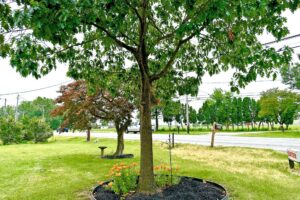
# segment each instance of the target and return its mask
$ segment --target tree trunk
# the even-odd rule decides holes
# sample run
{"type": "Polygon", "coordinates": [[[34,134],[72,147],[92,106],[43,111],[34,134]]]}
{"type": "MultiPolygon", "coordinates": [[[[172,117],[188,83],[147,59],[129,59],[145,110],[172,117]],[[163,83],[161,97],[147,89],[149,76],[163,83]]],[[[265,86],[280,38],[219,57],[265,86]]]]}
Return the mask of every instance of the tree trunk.
{"type": "Polygon", "coordinates": [[[155,186],[154,182],[153,163],[153,150],[152,141],[151,118],[151,104],[150,100],[151,92],[151,86],[149,78],[144,74],[141,79],[142,83],[141,99],[140,112],[140,125],[141,123],[140,132],[140,144],[141,148],[140,169],[140,173],[138,187],[138,192],[149,194],[154,192],[155,186]]]}
{"type": "Polygon", "coordinates": [[[123,154],[124,148],[124,130],[120,129],[117,129],[117,147],[116,152],[112,155],[115,156],[119,156],[123,154]]]}
{"type": "Polygon", "coordinates": [[[216,129],[215,131],[215,124],[214,122],[212,130],[211,143],[211,148],[215,147],[214,146],[215,136],[216,129]]]}
{"type": "Polygon", "coordinates": [[[286,130],[288,130],[289,126],[289,124],[286,124],[286,130]]]}
{"type": "Polygon", "coordinates": [[[86,141],[89,142],[90,142],[90,137],[91,139],[90,134],[91,128],[88,128],[87,133],[86,141]]]}
{"type": "Polygon", "coordinates": [[[258,130],[260,130],[261,124],[263,122],[260,121],[258,125],[258,130]]]}
{"type": "Polygon", "coordinates": [[[280,123],[280,128],[283,133],[284,131],[283,123],[280,123]]]}

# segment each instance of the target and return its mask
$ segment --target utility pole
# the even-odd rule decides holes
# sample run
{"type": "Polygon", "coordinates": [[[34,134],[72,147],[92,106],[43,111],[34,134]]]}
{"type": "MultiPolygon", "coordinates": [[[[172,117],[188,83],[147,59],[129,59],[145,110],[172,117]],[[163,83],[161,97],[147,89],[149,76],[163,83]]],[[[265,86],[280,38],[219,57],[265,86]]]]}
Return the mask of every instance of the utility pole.
{"type": "MultiPolygon", "coordinates": [[[[186,117],[187,129],[187,133],[188,135],[190,131],[189,128],[190,130],[189,119],[189,111],[188,98],[188,94],[186,94],[186,117]]],[[[187,72],[185,72],[185,76],[187,79],[187,72]]]]}
{"type": "Polygon", "coordinates": [[[18,113],[19,99],[20,95],[18,93],[17,98],[17,100],[15,114],[15,119],[17,122],[18,118],[18,113]]]}

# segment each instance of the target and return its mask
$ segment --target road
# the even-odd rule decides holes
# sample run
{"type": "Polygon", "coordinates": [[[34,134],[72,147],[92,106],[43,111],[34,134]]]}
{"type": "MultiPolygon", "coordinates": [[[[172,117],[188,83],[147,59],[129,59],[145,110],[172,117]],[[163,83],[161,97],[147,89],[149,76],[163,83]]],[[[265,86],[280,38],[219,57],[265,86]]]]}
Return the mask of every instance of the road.
{"type": "MultiPolygon", "coordinates": [[[[225,134],[227,133],[216,134],[215,141],[215,146],[226,146],[247,147],[258,148],[271,149],[279,151],[285,151],[289,148],[300,149],[300,139],[284,138],[273,138],[251,137],[243,137],[235,136],[235,134],[231,135],[231,133],[225,134]]],[[[210,134],[206,135],[175,135],[175,143],[182,143],[197,144],[206,146],[210,146],[211,135],[210,134]]],[[[114,133],[91,133],[92,137],[101,138],[115,138],[118,136],[114,133]]],[[[168,134],[153,134],[153,140],[166,142],[168,139],[168,134]]],[[[139,134],[125,134],[125,140],[139,140],[140,138],[139,134]]],[[[59,135],[60,136],[69,136],[80,137],[84,137],[87,135],[84,133],[63,133],[59,135]]],[[[54,135],[58,136],[58,134],[57,133],[54,135]]]]}

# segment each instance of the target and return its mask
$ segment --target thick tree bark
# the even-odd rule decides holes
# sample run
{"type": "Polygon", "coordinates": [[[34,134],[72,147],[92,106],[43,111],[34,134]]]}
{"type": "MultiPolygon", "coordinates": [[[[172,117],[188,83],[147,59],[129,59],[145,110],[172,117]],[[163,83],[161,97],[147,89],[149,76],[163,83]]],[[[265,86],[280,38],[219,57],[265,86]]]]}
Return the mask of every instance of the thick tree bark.
{"type": "Polygon", "coordinates": [[[151,84],[148,77],[144,74],[142,77],[142,92],[141,96],[140,117],[140,122],[141,126],[140,135],[141,155],[140,164],[140,172],[138,188],[139,192],[148,194],[153,193],[155,188],[154,185],[153,161],[153,152],[152,141],[151,118],[151,104],[150,100],[151,90],[151,84]]]}
{"type": "Polygon", "coordinates": [[[214,122],[212,129],[211,142],[211,148],[215,147],[214,146],[215,138],[216,129],[215,128],[215,124],[214,122]]]}
{"type": "Polygon", "coordinates": [[[122,130],[118,129],[120,130],[117,130],[117,148],[114,154],[112,155],[116,156],[119,156],[123,154],[124,148],[124,130],[121,129],[122,130]]]}
{"type": "Polygon", "coordinates": [[[87,132],[87,136],[86,141],[89,142],[90,142],[90,137],[91,139],[90,134],[91,128],[88,128],[87,132]]]}

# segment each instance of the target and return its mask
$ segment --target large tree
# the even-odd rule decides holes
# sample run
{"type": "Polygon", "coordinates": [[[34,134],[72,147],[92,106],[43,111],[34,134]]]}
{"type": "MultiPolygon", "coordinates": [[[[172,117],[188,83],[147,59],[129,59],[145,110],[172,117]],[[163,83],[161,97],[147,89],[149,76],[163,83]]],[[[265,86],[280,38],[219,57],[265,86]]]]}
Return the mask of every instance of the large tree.
{"type": "Polygon", "coordinates": [[[259,113],[260,117],[265,118],[270,118],[272,119],[281,126],[281,127],[283,131],[283,124],[285,124],[287,129],[290,124],[293,124],[294,119],[298,116],[298,112],[300,101],[300,96],[295,93],[291,92],[287,90],[280,90],[276,88],[275,89],[271,89],[264,92],[263,92],[261,97],[258,102],[260,106],[260,110],[259,113]]]}
{"type": "Polygon", "coordinates": [[[64,122],[66,126],[69,126],[74,129],[87,130],[87,141],[91,140],[90,139],[90,131],[92,127],[92,123],[96,122],[98,119],[105,120],[109,120],[114,122],[118,136],[117,141],[117,149],[113,156],[118,156],[123,154],[124,146],[124,133],[127,128],[131,122],[131,113],[133,112],[134,108],[133,104],[131,103],[125,98],[121,96],[113,96],[105,90],[98,89],[94,89],[95,91],[89,93],[88,86],[84,81],[77,81],[61,87],[59,91],[62,94],[55,101],[60,104],[53,112],[53,115],[62,115],[64,118],[64,122]]]}
{"type": "MultiPolygon", "coordinates": [[[[258,75],[270,77],[276,73],[274,69],[290,63],[291,57],[291,50],[287,47],[278,52],[273,48],[266,48],[258,41],[257,36],[267,30],[278,40],[287,35],[288,31],[284,24],[287,19],[280,14],[288,9],[295,11],[299,5],[299,0],[284,1],[264,0],[242,0],[238,1],[218,0],[91,0],[68,1],[64,0],[45,0],[39,1],[17,0],[18,6],[8,3],[0,3],[0,53],[2,57],[9,56],[12,66],[24,76],[32,75],[38,78],[56,68],[58,63],[66,63],[69,67],[68,75],[76,79],[83,78],[90,82],[104,85],[107,81],[106,77],[113,73],[120,73],[120,81],[124,81],[123,76],[138,81],[140,90],[141,152],[139,187],[140,192],[148,193],[154,191],[153,157],[151,123],[151,97],[155,95],[154,87],[159,87],[156,82],[167,77],[172,77],[166,81],[174,82],[174,88],[177,84],[184,85],[198,85],[205,71],[211,75],[233,68],[235,72],[231,82],[232,89],[236,90],[255,80],[258,75]],[[188,72],[195,72],[197,76],[189,76],[188,72]]],[[[193,89],[188,92],[195,93],[193,89]]]]}

